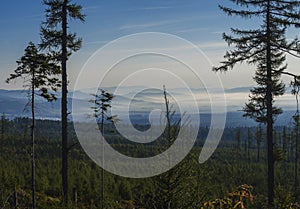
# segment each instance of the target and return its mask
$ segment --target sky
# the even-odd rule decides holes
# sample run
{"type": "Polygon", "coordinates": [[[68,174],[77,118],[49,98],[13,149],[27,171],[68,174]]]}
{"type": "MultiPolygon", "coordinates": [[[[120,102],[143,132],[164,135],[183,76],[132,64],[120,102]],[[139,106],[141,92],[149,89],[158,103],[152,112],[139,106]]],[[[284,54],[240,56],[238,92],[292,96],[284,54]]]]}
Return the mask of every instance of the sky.
{"type": "MultiPolygon", "coordinates": [[[[142,0],[103,0],[99,1],[85,0],[75,0],[75,2],[83,6],[83,12],[86,16],[85,23],[70,21],[70,32],[76,32],[83,40],[83,44],[81,50],[73,54],[68,63],[69,88],[72,90],[76,86],[76,82],[80,76],[80,73],[85,66],[89,66],[89,58],[107,44],[117,39],[121,39],[132,34],[148,32],[155,32],[171,34],[188,41],[200,48],[207,59],[214,65],[218,65],[228,47],[222,39],[222,32],[230,32],[230,27],[251,27],[257,23],[234,17],[228,17],[218,9],[218,4],[222,4],[231,5],[227,2],[219,0],[142,0]]],[[[22,82],[18,82],[6,85],[5,80],[16,67],[16,62],[23,54],[28,42],[32,41],[35,43],[40,43],[40,25],[45,20],[44,13],[45,7],[41,1],[35,0],[15,0],[11,1],[1,1],[0,24],[0,89],[17,89],[22,88],[22,82]]],[[[238,65],[235,70],[219,75],[224,88],[232,88],[255,85],[252,79],[254,71],[254,67],[243,65],[238,65]]],[[[90,88],[92,84],[92,79],[91,75],[81,75],[80,79],[84,78],[84,82],[82,82],[80,88],[90,88]]],[[[292,72],[297,72],[297,60],[290,59],[292,72]]],[[[205,80],[208,83],[213,83],[215,78],[205,80]]],[[[149,79],[155,80],[155,76],[147,75],[149,79]]],[[[193,63],[197,63],[197,57],[193,57],[193,63]]],[[[105,69],[96,73],[105,74],[105,69]]],[[[126,45],[125,49],[135,46],[126,45]]],[[[112,55],[119,53],[118,48],[112,55]]],[[[184,54],[184,50],[177,54],[184,54]]],[[[128,62],[126,67],[131,68],[128,62]]],[[[161,49],[166,53],[167,49],[161,49]]],[[[96,65],[90,67],[96,69],[96,65]]],[[[161,45],[163,48],[164,44],[162,41],[161,45]]],[[[103,63],[97,63],[99,66],[103,63]]]]}

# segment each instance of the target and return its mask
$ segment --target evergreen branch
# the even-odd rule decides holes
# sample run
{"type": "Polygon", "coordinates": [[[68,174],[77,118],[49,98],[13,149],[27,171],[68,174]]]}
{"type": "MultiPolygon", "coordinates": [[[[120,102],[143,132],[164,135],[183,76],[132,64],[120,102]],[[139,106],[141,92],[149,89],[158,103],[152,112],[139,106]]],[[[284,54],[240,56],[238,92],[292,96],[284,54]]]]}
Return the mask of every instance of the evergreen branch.
{"type": "Polygon", "coordinates": [[[272,72],[278,73],[290,76],[296,79],[300,79],[300,75],[296,75],[296,74],[284,71],[278,72],[280,71],[275,70],[272,70],[272,72]]]}
{"type": "Polygon", "coordinates": [[[254,11],[240,10],[234,10],[227,7],[226,7],[219,5],[219,8],[225,13],[229,16],[235,15],[237,16],[241,16],[242,18],[246,18],[250,19],[255,16],[260,16],[263,12],[263,10],[254,11]]]}

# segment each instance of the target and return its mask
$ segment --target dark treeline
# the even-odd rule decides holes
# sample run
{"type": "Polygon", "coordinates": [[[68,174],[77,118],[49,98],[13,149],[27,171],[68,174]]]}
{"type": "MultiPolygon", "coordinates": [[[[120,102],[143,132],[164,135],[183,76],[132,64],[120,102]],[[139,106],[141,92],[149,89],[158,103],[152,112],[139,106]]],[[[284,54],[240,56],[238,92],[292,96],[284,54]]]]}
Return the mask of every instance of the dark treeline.
{"type": "MultiPolygon", "coordinates": [[[[171,208],[211,208],[205,205],[214,204],[219,200],[225,201],[228,194],[237,189],[241,185],[252,186],[253,201],[249,200],[242,203],[249,208],[265,208],[267,204],[267,194],[266,135],[261,127],[229,127],[225,128],[222,140],[214,155],[204,164],[199,164],[197,160],[201,150],[201,148],[209,128],[201,127],[195,147],[187,157],[177,166],[168,172],[155,177],[144,179],[132,179],[121,177],[105,172],[105,208],[169,208],[163,204],[167,201],[175,205],[171,208]]],[[[0,160],[0,208],[13,208],[16,203],[19,208],[29,208],[31,200],[31,177],[30,166],[31,152],[30,129],[31,119],[25,118],[16,118],[12,120],[6,120],[3,116],[1,121],[0,160]]],[[[43,120],[36,120],[37,129],[36,136],[36,188],[37,208],[62,208],[62,197],[60,171],[61,160],[60,155],[61,145],[59,136],[61,127],[59,121],[43,120]]],[[[70,152],[70,168],[69,176],[71,188],[70,197],[70,208],[99,208],[101,204],[101,181],[102,169],[92,161],[88,157],[78,143],[70,152]]],[[[298,200],[294,196],[294,170],[295,150],[293,129],[286,127],[277,127],[274,132],[276,156],[275,170],[277,186],[275,190],[276,196],[275,203],[281,208],[297,208],[297,205],[290,206],[298,200]]],[[[117,150],[130,156],[139,157],[153,156],[161,152],[164,146],[159,141],[154,144],[137,145],[122,138],[111,124],[106,124],[106,139],[117,150]]],[[[75,133],[70,122],[69,127],[69,144],[77,143],[75,133]]]]}

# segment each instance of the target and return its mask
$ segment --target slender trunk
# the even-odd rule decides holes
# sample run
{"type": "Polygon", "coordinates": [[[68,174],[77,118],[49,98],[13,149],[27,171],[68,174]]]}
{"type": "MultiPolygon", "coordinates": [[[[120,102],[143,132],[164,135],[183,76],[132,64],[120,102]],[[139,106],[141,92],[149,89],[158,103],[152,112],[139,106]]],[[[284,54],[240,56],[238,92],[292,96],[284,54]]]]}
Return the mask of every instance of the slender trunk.
{"type": "MultiPolygon", "coordinates": [[[[170,147],[172,142],[171,141],[171,127],[170,116],[169,101],[167,97],[167,94],[165,86],[163,86],[164,93],[164,97],[166,110],[167,130],[166,137],[167,141],[168,145],[167,143],[168,148],[170,147]]],[[[170,169],[171,163],[170,154],[168,157],[169,165],[168,165],[170,169]]]]}
{"type": "Polygon", "coordinates": [[[267,29],[267,49],[266,53],[267,71],[267,90],[266,94],[267,116],[267,142],[268,150],[267,148],[268,162],[268,208],[270,209],[274,208],[274,163],[273,142],[273,121],[272,108],[273,110],[272,103],[272,73],[271,52],[271,31],[270,26],[271,22],[270,15],[271,17],[270,8],[270,0],[268,0],[267,3],[267,15],[266,19],[267,29]]]}
{"type": "MultiPolygon", "coordinates": [[[[102,193],[101,197],[102,199],[101,204],[101,208],[104,209],[105,205],[104,204],[104,199],[105,199],[104,197],[105,193],[104,182],[105,178],[104,177],[104,118],[105,116],[103,108],[101,108],[101,131],[103,139],[102,140],[102,167],[103,167],[101,171],[102,173],[102,183],[101,181],[102,185],[101,184],[102,188],[101,189],[102,193]]],[[[102,101],[101,107],[104,107],[104,103],[102,101]]]]}
{"type": "MultiPolygon", "coordinates": [[[[167,128],[167,133],[166,136],[168,149],[170,147],[172,142],[171,135],[171,125],[170,116],[169,101],[167,97],[167,94],[165,86],[163,88],[164,93],[164,97],[166,110],[167,128]]],[[[169,170],[168,173],[168,197],[167,208],[170,209],[171,209],[172,194],[171,193],[171,174],[172,170],[169,170]]],[[[168,158],[169,169],[171,166],[171,157],[169,153],[168,158]]]]}
{"type": "Polygon", "coordinates": [[[164,89],[164,95],[166,110],[167,127],[167,137],[166,135],[167,140],[170,140],[170,134],[171,136],[170,132],[171,126],[170,117],[169,102],[167,96],[167,94],[165,86],[163,87],[164,89]]]}
{"type": "Polygon", "coordinates": [[[296,127],[295,144],[295,171],[294,175],[295,181],[294,179],[295,183],[295,196],[297,199],[299,194],[298,191],[299,184],[298,177],[298,166],[299,150],[299,146],[298,148],[299,144],[298,140],[299,138],[299,121],[297,121],[296,127]]]}
{"type": "Polygon", "coordinates": [[[67,120],[68,115],[67,110],[67,71],[66,67],[67,61],[67,0],[64,0],[62,8],[62,55],[61,59],[62,75],[62,98],[61,109],[62,131],[62,175],[63,197],[63,202],[64,206],[68,206],[68,143],[67,120]]]}
{"type": "Polygon", "coordinates": [[[35,71],[36,70],[32,69],[32,78],[31,101],[31,110],[32,118],[31,133],[32,151],[31,155],[32,159],[32,163],[31,161],[32,167],[32,180],[31,178],[32,184],[32,209],[35,209],[36,204],[35,201],[35,132],[34,134],[35,126],[35,113],[34,109],[35,105],[35,93],[34,95],[35,87],[35,71]]]}
{"type": "Polygon", "coordinates": [[[294,184],[295,190],[295,198],[298,198],[299,194],[298,187],[299,187],[298,174],[298,170],[299,146],[299,125],[300,127],[299,120],[299,98],[298,100],[299,87],[297,88],[298,90],[296,94],[295,93],[296,98],[297,112],[296,110],[295,119],[295,133],[296,131],[295,138],[295,165],[294,178],[295,186],[294,184]]]}

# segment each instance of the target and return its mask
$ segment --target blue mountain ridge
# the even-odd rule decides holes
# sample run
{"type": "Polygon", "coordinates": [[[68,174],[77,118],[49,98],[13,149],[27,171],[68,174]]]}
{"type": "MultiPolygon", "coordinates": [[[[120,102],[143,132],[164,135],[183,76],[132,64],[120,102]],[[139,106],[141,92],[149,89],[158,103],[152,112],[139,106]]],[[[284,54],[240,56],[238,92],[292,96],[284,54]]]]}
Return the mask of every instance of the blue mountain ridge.
{"type": "MultiPolygon", "coordinates": [[[[137,92],[133,86],[128,89],[129,94],[120,95],[116,95],[116,99],[119,105],[118,108],[123,109],[122,104],[130,104],[130,118],[133,123],[140,124],[144,124],[148,123],[149,112],[154,109],[163,109],[163,95],[157,90],[146,90],[132,98],[132,92],[137,92]]],[[[28,103],[27,92],[24,90],[8,90],[0,89],[0,112],[5,113],[6,116],[10,118],[19,117],[30,117],[29,107],[26,112],[26,106],[28,103]]],[[[51,119],[55,119],[59,120],[60,116],[60,112],[61,96],[59,91],[57,94],[58,97],[57,101],[52,102],[48,102],[41,98],[37,98],[36,103],[36,114],[38,118],[51,119]]],[[[243,112],[237,111],[243,108],[238,105],[231,105],[228,109],[226,122],[226,126],[236,127],[237,126],[253,126],[257,124],[253,120],[242,117],[243,112]]],[[[68,105],[68,109],[71,113],[72,107],[72,102],[84,103],[94,98],[91,94],[95,89],[86,89],[74,92],[69,92],[68,105]]],[[[198,108],[200,109],[200,116],[201,126],[209,126],[211,118],[210,109],[209,105],[198,108]]],[[[286,110],[283,114],[278,117],[276,121],[276,125],[290,125],[292,122],[292,116],[295,111],[291,110],[286,110]]],[[[224,92],[229,93],[241,93],[245,94],[249,93],[249,87],[240,87],[242,88],[229,89],[224,92]]],[[[181,89],[176,89],[177,95],[182,95],[181,89]]],[[[82,121],[86,121],[86,117],[81,119],[82,121]]],[[[198,91],[204,91],[204,89],[198,89],[198,91]]],[[[72,121],[72,112],[70,118],[72,121]]],[[[114,88],[110,88],[110,90],[114,90],[114,88]]],[[[246,102],[242,100],[242,104],[246,102]]],[[[74,110],[74,112],[82,110],[74,110]]],[[[197,117],[195,114],[193,117],[197,117]]]]}

